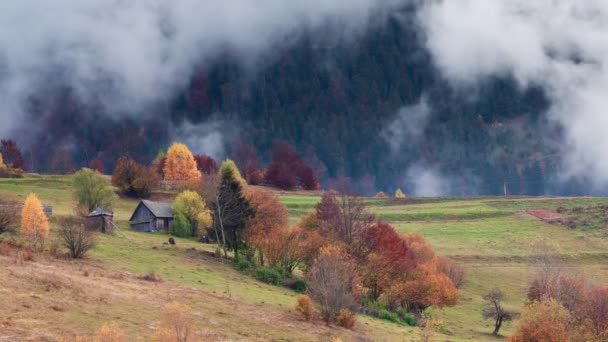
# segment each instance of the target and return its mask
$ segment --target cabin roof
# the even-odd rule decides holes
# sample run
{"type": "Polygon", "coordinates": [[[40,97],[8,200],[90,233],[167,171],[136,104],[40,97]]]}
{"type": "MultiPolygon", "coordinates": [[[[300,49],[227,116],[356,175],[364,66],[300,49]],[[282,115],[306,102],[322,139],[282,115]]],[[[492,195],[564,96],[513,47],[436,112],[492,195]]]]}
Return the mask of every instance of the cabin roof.
{"type": "Polygon", "coordinates": [[[97,208],[87,215],[87,217],[106,216],[113,216],[113,213],[105,211],[104,209],[97,207],[99,208],[97,208]]]}

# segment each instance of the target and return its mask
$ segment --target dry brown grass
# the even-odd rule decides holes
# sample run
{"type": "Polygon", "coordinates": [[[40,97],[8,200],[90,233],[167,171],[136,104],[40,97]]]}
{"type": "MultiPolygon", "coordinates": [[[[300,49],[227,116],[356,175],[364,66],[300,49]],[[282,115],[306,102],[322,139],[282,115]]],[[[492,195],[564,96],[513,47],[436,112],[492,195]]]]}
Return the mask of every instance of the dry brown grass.
{"type": "Polygon", "coordinates": [[[178,285],[169,281],[151,282],[139,279],[137,274],[112,270],[92,261],[72,261],[67,259],[41,258],[37,261],[15,264],[10,257],[0,256],[0,298],[4,298],[0,310],[0,336],[12,336],[21,341],[57,341],[60,337],[67,341],[76,340],[78,336],[94,336],[96,331],[105,324],[115,322],[127,336],[129,341],[149,341],[162,325],[162,309],[168,303],[178,299],[193,308],[193,335],[208,341],[265,341],[286,338],[295,341],[329,341],[332,336],[341,335],[345,341],[356,340],[356,333],[342,329],[328,328],[321,323],[317,324],[300,320],[296,312],[289,312],[267,305],[248,304],[216,294],[178,285]],[[89,272],[89,277],[83,276],[83,268],[89,272]]]}

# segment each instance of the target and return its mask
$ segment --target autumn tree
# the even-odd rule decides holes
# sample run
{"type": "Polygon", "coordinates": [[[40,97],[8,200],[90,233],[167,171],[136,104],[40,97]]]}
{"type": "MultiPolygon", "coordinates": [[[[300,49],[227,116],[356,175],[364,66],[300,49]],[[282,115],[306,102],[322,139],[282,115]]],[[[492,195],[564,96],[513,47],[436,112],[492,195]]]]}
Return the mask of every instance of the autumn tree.
{"type": "Polygon", "coordinates": [[[104,173],[105,175],[105,169],[103,163],[100,158],[94,158],[89,164],[89,168],[103,175],[104,173]]]}
{"type": "Polygon", "coordinates": [[[7,166],[17,169],[25,170],[25,161],[23,155],[21,151],[18,147],[15,141],[11,139],[2,139],[0,142],[0,153],[3,156],[4,162],[7,166]]]}
{"type": "Polygon", "coordinates": [[[394,197],[398,199],[405,199],[406,197],[402,190],[399,187],[395,192],[395,193],[394,197]]]}
{"type": "Polygon", "coordinates": [[[73,195],[79,205],[86,209],[87,213],[99,208],[110,210],[115,199],[115,195],[112,189],[109,185],[104,177],[98,173],[88,168],[85,168],[75,174],[73,180],[74,191],[73,195]]]}
{"type": "Polygon", "coordinates": [[[173,143],[167,153],[167,158],[164,167],[164,175],[166,180],[177,182],[195,182],[201,180],[201,173],[198,171],[196,162],[193,155],[186,145],[181,143],[173,143]]]}
{"type": "Polygon", "coordinates": [[[456,288],[460,288],[464,281],[466,277],[467,273],[467,267],[459,264],[452,260],[446,258],[440,257],[436,257],[435,261],[438,271],[446,275],[452,282],[456,288]]]}
{"type": "Polygon", "coordinates": [[[568,341],[572,335],[572,327],[570,326],[573,321],[572,317],[568,311],[554,299],[544,299],[540,301],[536,301],[525,307],[523,312],[519,321],[519,325],[514,335],[510,336],[507,341],[511,342],[528,341],[534,342],[535,341],[568,341]]]}
{"type": "Polygon", "coordinates": [[[271,161],[264,174],[264,180],[267,184],[275,186],[282,189],[289,190],[296,188],[298,185],[306,190],[319,190],[319,182],[313,169],[303,161],[301,157],[291,144],[282,140],[277,140],[273,142],[271,161]]]}
{"type": "Polygon", "coordinates": [[[0,169],[4,169],[7,168],[6,163],[5,165],[1,152],[0,155],[0,169]]]}
{"type": "Polygon", "coordinates": [[[249,250],[246,255],[250,261],[257,252],[260,265],[264,265],[264,252],[267,248],[267,244],[271,241],[271,235],[278,229],[285,229],[288,223],[288,214],[286,206],[280,202],[278,196],[270,192],[255,188],[249,188],[246,193],[246,197],[255,213],[253,217],[248,220],[245,232],[245,238],[249,250]]]}
{"type": "Polygon", "coordinates": [[[603,287],[595,286],[587,290],[584,298],[580,301],[578,306],[575,311],[575,315],[582,318],[584,329],[591,333],[595,341],[608,341],[608,287],[603,287]]]}
{"type": "Polygon", "coordinates": [[[368,212],[364,203],[360,197],[341,194],[331,191],[323,194],[321,200],[316,207],[317,217],[320,223],[320,234],[331,239],[341,241],[347,244],[351,253],[356,256],[359,254],[359,250],[365,242],[364,239],[367,229],[372,226],[375,220],[374,216],[368,212]]]}
{"type": "Polygon", "coordinates": [[[203,236],[212,223],[212,218],[211,213],[204,200],[197,192],[186,190],[177,195],[173,203],[172,207],[174,214],[182,214],[186,219],[191,227],[191,236],[203,236]]]}
{"type": "Polygon", "coordinates": [[[219,167],[216,161],[211,157],[206,155],[200,154],[194,156],[195,160],[197,164],[197,169],[204,175],[209,175],[217,173],[219,169],[219,167]]]}
{"type": "Polygon", "coordinates": [[[147,167],[139,164],[131,158],[127,156],[123,156],[118,160],[111,179],[114,186],[118,187],[123,194],[130,197],[145,198],[149,197],[154,189],[158,187],[159,181],[159,176],[155,171],[154,167],[147,167]]]}
{"type": "Polygon", "coordinates": [[[44,242],[48,237],[49,231],[49,224],[41,203],[35,194],[30,193],[26,199],[21,214],[21,227],[20,234],[35,246],[39,244],[42,246],[44,242]]]}
{"type": "Polygon", "coordinates": [[[355,274],[354,266],[347,253],[340,247],[334,245],[330,245],[322,248],[319,255],[311,268],[306,275],[307,282],[309,285],[308,290],[312,298],[320,305],[323,318],[328,324],[335,319],[341,309],[348,308],[353,303],[352,295],[352,291],[355,274]]]}
{"type": "Polygon", "coordinates": [[[495,327],[492,335],[497,336],[501,327],[503,322],[512,320],[514,315],[503,307],[504,293],[499,289],[493,289],[482,297],[486,302],[485,308],[483,309],[482,314],[485,319],[493,319],[495,322],[495,327]]]}

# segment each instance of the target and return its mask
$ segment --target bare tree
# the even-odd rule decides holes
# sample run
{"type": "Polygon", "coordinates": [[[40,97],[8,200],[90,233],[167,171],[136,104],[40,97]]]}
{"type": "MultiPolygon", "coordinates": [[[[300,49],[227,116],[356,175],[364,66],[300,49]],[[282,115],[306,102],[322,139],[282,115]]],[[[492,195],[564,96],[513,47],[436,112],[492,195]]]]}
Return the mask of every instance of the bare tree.
{"type": "Polygon", "coordinates": [[[483,317],[487,319],[495,319],[495,328],[492,334],[497,336],[502,325],[504,321],[508,321],[512,320],[514,315],[510,312],[504,309],[502,303],[504,296],[503,292],[499,289],[493,289],[482,297],[487,302],[485,307],[482,312],[483,317]]]}
{"type": "Polygon", "coordinates": [[[354,274],[354,267],[347,259],[345,253],[336,246],[329,246],[322,249],[313,266],[306,275],[308,285],[308,290],[312,298],[320,304],[323,317],[328,325],[342,309],[351,306],[353,300],[351,295],[352,291],[352,285],[354,274]]]}
{"type": "Polygon", "coordinates": [[[96,240],[93,232],[87,229],[81,224],[69,224],[63,223],[59,230],[59,237],[62,243],[69,251],[71,257],[76,259],[84,257],[87,252],[95,246],[96,240]]]}
{"type": "Polygon", "coordinates": [[[0,233],[11,231],[15,230],[18,223],[20,207],[20,203],[10,200],[0,199],[0,233]]]}
{"type": "Polygon", "coordinates": [[[324,194],[321,201],[317,206],[317,216],[321,223],[321,230],[322,235],[345,242],[353,255],[360,255],[359,251],[365,244],[365,239],[366,233],[375,222],[375,217],[367,211],[366,205],[361,198],[353,195],[343,194],[339,194],[333,190],[324,194]]]}

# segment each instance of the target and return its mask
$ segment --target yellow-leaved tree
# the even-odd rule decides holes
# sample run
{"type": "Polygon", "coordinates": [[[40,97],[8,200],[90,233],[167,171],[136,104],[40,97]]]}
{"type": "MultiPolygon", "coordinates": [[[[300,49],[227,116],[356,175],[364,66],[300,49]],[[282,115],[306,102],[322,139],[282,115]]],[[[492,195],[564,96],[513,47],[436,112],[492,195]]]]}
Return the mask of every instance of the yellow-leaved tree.
{"type": "Polygon", "coordinates": [[[196,162],[192,153],[185,144],[179,143],[173,143],[167,153],[166,161],[163,169],[166,180],[180,182],[192,182],[200,180],[202,174],[198,171],[196,162]]]}
{"type": "Polygon", "coordinates": [[[22,212],[21,221],[21,228],[20,232],[22,236],[30,241],[34,246],[39,244],[41,246],[48,237],[49,231],[49,224],[41,203],[35,194],[30,193],[26,199],[22,212]]]}
{"type": "Polygon", "coordinates": [[[397,198],[402,198],[400,199],[406,198],[406,196],[400,188],[398,188],[395,192],[395,193],[394,197],[397,198]]]}
{"type": "Polygon", "coordinates": [[[3,161],[3,157],[1,153],[0,154],[0,169],[6,168],[6,166],[3,161]]]}
{"type": "Polygon", "coordinates": [[[225,159],[221,164],[219,173],[223,176],[225,175],[232,174],[232,177],[240,183],[244,190],[247,185],[246,181],[242,176],[239,170],[234,161],[230,159],[225,159]]]}
{"type": "MultiPolygon", "coordinates": [[[[197,236],[206,234],[208,229],[212,224],[212,218],[211,213],[205,201],[197,192],[186,190],[177,195],[172,207],[175,215],[183,215],[187,220],[191,227],[190,232],[191,236],[197,236]]],[[[184,232],[173,232],[180,236],[185,237],[184,232]]]]}

